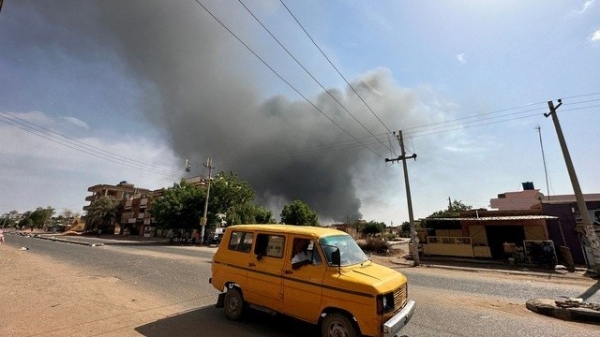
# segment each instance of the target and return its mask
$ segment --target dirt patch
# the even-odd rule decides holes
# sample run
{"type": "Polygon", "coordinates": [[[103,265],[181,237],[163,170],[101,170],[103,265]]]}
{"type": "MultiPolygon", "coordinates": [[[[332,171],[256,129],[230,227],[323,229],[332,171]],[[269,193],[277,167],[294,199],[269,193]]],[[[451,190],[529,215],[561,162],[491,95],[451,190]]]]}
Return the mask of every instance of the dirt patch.
{"type": "Polygon", "coordinates": [[[2,292],[0,311],[0,336],[6,337],[39,336],[142,336],[133,329],[146,322],[156,320],[179,311],[179,307],[166,305],[160,300],[123,284],[118,278],[87,275],[79,270],[59,262],[7,246],[3,244],[0,248],[0,281],[2,292]]]}

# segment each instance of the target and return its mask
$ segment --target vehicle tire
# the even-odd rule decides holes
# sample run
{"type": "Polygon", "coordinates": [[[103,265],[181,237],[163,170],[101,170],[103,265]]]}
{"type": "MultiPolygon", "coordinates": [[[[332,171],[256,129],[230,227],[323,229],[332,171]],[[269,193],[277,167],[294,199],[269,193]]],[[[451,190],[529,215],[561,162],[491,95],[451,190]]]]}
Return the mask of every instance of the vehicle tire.
{"type": "Polygon", "coordinates": [[[358,337],[359,335],[357,330],[355,326],[348,316],[341,313],[329,313],[323,320],[321,324],[321,337],[358,337]]]}
{"type": "Polygon", "coordinates": [[[224,304],[225,315],[228,319],[236,321],[240,319],[244,310],[245,304],[241,293],[239,289],[235,288],[229,288],[225,295],[224,304]]]}

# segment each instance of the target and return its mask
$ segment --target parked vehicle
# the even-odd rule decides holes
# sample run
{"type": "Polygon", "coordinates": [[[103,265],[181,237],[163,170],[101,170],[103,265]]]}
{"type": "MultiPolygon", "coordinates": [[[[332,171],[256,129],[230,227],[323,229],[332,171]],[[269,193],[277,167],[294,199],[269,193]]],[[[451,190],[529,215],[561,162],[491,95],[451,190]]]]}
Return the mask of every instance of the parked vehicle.
{"type": "Polygon", "coordinates": [[[237,225],[228,228],[213,258],[211,284],[220,291],[217,307],[223,307],[227,317],[232,320],[239,320],[248,307],[268,312],[284,314],[320,326],[322,336],[395,336],[409,321],[414,314],[415,302],[408,299],[407,278],[399,272],[377,264],[368,259],[353,238],[344,232],[330,228],[282,225],[237,225]]]}
{"type": "Polygon", "coordinates": [[[225,232],[225,228],[219,227],[218,228],[214,228],[209,234],[207,237],[207,244],[220,244],[225,232]]]}

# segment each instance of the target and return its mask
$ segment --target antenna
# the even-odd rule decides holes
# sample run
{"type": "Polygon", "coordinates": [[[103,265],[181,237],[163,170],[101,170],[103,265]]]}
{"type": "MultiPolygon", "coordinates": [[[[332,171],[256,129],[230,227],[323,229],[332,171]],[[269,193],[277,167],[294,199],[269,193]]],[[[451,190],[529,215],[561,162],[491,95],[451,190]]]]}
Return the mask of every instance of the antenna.
{"type": "Polygon", "coordinates": [[[538,130],[539,138],[541,149],[544,167],[545,177],[546,184],[547,190],[547,195],[546,197],[548,201],[550,195],[549,190],[548,177],[547,168],[544,150],[541,134],[541,128],[539,125],[535,128],[538,130]]]}

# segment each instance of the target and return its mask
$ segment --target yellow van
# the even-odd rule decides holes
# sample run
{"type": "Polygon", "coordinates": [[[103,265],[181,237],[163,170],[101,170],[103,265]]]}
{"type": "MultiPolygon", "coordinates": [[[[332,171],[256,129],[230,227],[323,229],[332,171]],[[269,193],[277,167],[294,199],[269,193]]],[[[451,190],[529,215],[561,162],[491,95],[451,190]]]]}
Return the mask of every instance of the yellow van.
{"type": "Polygon", "coordinates": [[[320,326],[322,336],[395,336],[409,321],[415,311],[415,302],[408,300],[407,278],[399,272],[372,262],[363,252],[353,238],[346,233],[335,229],[318,227],[282,225],[236,225],[228,228],[213,258],[211,284],[220,291],[217,307],[223,307],[228,319],[236,320],[241,317],[245,309],[249,307],[272,313],[280,313],[320,326]]]}

